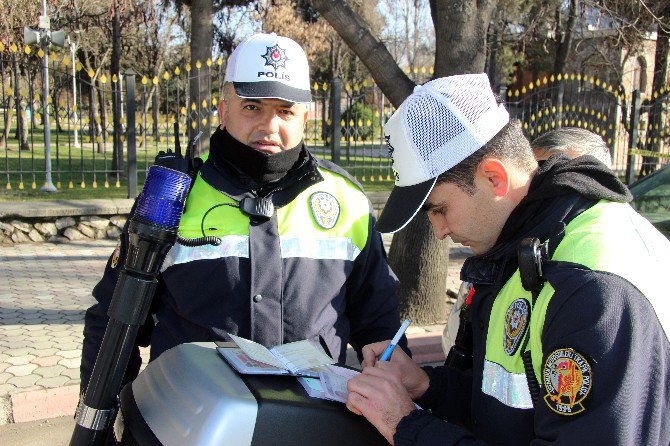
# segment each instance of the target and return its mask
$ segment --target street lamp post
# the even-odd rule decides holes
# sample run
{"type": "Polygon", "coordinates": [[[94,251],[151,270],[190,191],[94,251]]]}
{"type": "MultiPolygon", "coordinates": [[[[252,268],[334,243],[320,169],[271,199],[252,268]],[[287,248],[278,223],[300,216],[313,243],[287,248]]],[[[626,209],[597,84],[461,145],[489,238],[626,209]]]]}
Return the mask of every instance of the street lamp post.
{"type": "Polygon", "coordinates": [[[44,137],[45,153],[45,180],[44,184],[40,189],[44,191],[53,192],[59,191],[52,182],[51,173],[50,132],[49,107],[49,85],[48,68],[49,58],[48,49],[51,43],[53,43],[58,46],[64,46],[65,38],[65,34],[62,30],[50,32],[50,19],[47,14],[46,0],[42,0],[42,6],[43,14],[39,18],[38,30],[34,30],[28,27],[24,27],[24,39],[27,44],[34,43],[40,43],[44,54],[42,72],[43,90],[42,94],[43,112],[44,137]]]}

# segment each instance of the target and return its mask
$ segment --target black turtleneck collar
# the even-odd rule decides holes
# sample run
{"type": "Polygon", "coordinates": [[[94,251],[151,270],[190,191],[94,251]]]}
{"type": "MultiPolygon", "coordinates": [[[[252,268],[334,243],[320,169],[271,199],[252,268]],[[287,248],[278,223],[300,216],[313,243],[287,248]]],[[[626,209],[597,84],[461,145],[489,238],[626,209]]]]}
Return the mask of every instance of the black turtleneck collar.
{"type": "Polygon", "coordinates": [[[232,166],[243,175],[247,177],[260,186],[280,180],[291,170],[303,164],[307,155],[302,142],[293,148],[273,154],[266,154],[246,145],[232,137],[226,129],[217,128],[213,135],[210,153],[216,160],[232,166]]]}
{"type": "Polygon", "coordinates": [[[542,162],[532,180],[528,195],[525,199],[526,202],[543,199],[574,192],[591,199],[597,200],[604,199],[617,202],[628,202],[633,199],[627,187],[614,175],[613,171],[593,157],[588,155],[578,157],[571,159],[564,155],[555,155],[542,162]]]}

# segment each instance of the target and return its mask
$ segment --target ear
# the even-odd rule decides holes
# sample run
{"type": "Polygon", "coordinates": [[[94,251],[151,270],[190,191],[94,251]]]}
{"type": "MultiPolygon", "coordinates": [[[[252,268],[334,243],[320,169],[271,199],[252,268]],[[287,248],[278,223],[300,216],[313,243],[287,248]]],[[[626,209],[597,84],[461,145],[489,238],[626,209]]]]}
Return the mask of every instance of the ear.
{"type": "Polygon", "coordinates": [[[501,160],[494,158],[484,158],[480,163],[477,169],[478,175],[485,180],[487,185],[496,197],[503,197],[507,195],[510,189],[510,175],[507,167],[501,160]]]}
{"type": "Polygon", "coordinates": [[[220,129],[222,130],[225,126],[225,122],[226,114],[228,110],[228,105],[224,99],[223,99],[219,102],[218,107],[218,113],[220,121],[220,129]]]}
{"type": "Polygon", "coordinates": [[[306,127],[308,119],[309,112],[309,108],[308,104],[305,104],[303,105],[304,111],[303,130],[307,128],[306,127]]]}

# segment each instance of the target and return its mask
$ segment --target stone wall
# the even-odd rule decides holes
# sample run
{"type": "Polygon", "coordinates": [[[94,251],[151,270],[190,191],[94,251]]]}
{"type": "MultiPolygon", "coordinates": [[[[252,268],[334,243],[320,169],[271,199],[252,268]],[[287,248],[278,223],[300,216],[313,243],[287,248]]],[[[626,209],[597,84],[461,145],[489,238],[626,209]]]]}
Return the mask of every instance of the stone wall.
{"type": "Polygon", "coordinates": [[[0,221],[0,245],[8,246],[17,243],[38,242],[67,243],[71,241],[80,240],[114,239],[118,238],[127,219],[127,215],[116,215],[105,217],[84,215],[86,216],[70,216],[55,218],[28,218],[14,219],[7,221],[0,221]]]}

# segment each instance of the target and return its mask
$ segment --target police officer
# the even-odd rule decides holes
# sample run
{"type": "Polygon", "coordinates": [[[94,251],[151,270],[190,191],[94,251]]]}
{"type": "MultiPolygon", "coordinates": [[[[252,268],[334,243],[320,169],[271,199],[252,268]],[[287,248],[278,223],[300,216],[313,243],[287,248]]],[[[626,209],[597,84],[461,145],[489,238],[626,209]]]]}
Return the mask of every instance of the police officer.
{"type": "MultiPolygon", "coordinates": [[[[612,165],[610,152],[602,137],[588,130],[575,127],[563,127],[544,133],[530,143],[535,157],[540,163],[556,154],[565,154],[571,158],[586,155],[591,155],[611,169],[612,165]]],[[[463,282],[460,286],[443,332],[442,341],[443,351],[448,354],[455,341],[460,321],[461,309],[468,295],[473,289],[470,283],[463,282]]]]}
{"type": "MultiPolygon", "coordinates": [[[[176,243],[164,261],[150,316],[138,335],[138,345],[151,345],[151,360],[172,347],[184,342],[225,340],[224,332],[240,335],[269,347],[303,339],[311,340],[340,362],[345,362],[347,342],[359,351],[366,344],[391,337],[399,326],[396,291],[398,282],[387,262],[380,234],[374,230],[370,203],[356,181],[347,172],[332,163],[315,158],[302,142],[311,99],[308,63],[303,49],[293,40],[273,34],[257,34],[242,42],[229,57],[225,76],[224,97],[218,108],[221,124],[211,138],[211,149],[189,193],[179,228],[182,238],[218,237],[222,244],[191,247],[176,243]]],[[[97,303],[86,312],[81,373],[83,390],[86,386],[107,324],[106,314],[129,241],[126,230],[93,294],[97,303]]],[[[139,348],[135,349],[124,381],[133,380],[140,367],[139,348]]]]}
{"type": "Polygon", "coordinates": [[[486,74],[455,76],[433,80],[416,90],[394,114],[385,126],[397,182],[376,227],[390,233],[403,227],[420,208],[427,213],[437,238],[449,237],[472,248],[474,255],[465,261],[460,276],[476,288],[469,305],[471,359],[455,365],[421,369],[401,351],[394,352],[390,361],[377,361],[388,341],[364,347],[364,373],[349,381],[348,408],[370,420],[392,445],[502,444],[601,444],[670,445],[670,341],[670,305],[664,279],[670,269],[670,242],[626,203],[632,199],[627,189],[606,166],[591,157],[552,156],[539,167],[527,140],[491,91],[486,74]]]}

